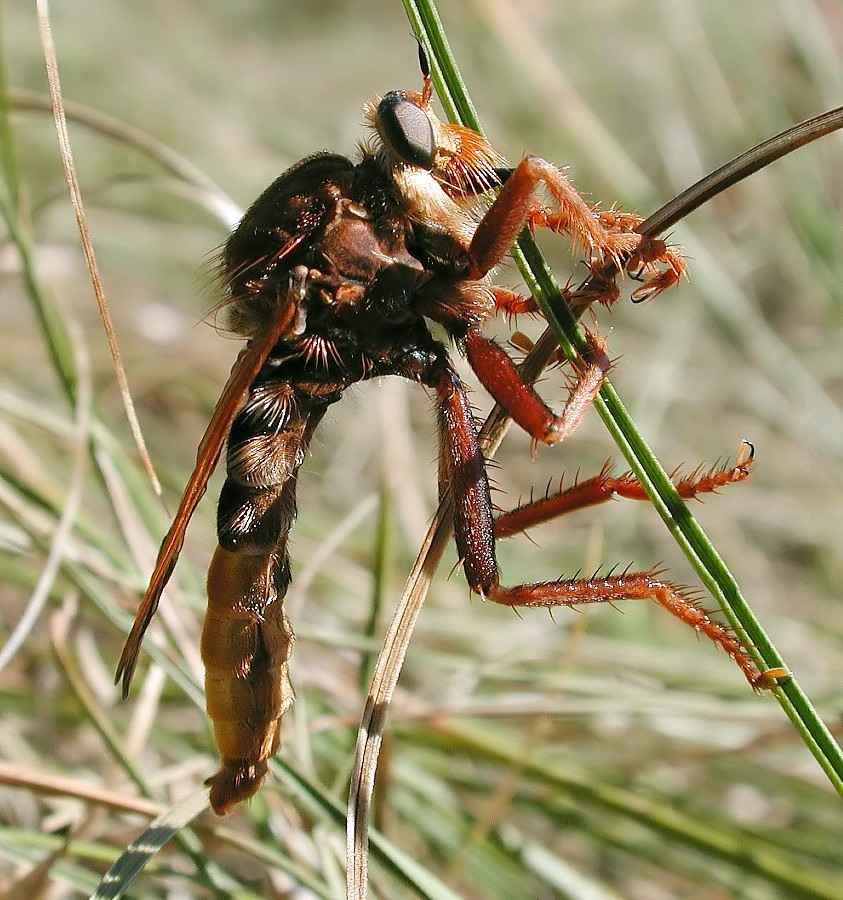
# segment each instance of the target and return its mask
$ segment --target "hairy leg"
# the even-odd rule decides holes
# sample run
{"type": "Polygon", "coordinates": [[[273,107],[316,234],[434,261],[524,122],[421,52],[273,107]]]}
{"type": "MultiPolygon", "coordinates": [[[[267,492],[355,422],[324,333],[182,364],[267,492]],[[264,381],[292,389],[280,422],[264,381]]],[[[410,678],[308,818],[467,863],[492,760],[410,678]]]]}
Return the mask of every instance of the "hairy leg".
{"type": "MultiPolygon", "coordinates": [[[[512,170],[494,202],[478,225],[469,249],[471,268],[469,279],[480,279],[499,263],[525,227],[545,227],[568,233],[575,245],[588,251],[592,261],[601,264],[612,263],[619,272],[627,269],[637,277],[646,279],[645,284],[635,292],[634,299],[642,300],[655,295],[678,281],[686,271],[681,252],[666,245],[663,241],[642,236],[635,229],[642,220],[639,216],[614,209],[603,211],[591,208],[561,169],[538,157],[527,156],[512,170]],[[548,208],[539,204],[535,194],[543,186],[551,197],[551,204],[548,208]]],[[[603,302],[612,302],[617,292],[607,288],[603,302]]]]}

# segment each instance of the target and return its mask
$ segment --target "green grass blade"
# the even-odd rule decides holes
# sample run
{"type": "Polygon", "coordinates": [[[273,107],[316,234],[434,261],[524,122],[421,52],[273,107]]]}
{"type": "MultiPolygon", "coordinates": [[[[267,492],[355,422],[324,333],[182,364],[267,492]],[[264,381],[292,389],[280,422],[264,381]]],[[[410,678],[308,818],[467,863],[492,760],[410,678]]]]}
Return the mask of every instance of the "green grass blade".
{"type": "MultiPolygon", "coordinates": [[[[671,534],[733,625],[746,635],[764,669],[784,667],[784,663],[743,597],[736,580],[697,521],[679,495],[667,474],[638,431],[613,386],[606,381],[595,404],[598,413],[635,474],[639,478],[671,534]]],[[[481,131],[476,113],[447,42],[435,5],[429,0],[404,0],[404,5],[418,38],[432,56],[432,75],[446,111],[462,123],[481,131]]],[[[570,358],[576,358],[584,347],[574,317],[567,308],[561,293],[531,237],[524,234],[514,255],[528,286],[540,304],[560,344],[570,358]]],[[[837,791],[843,793],[843,754],[807,697],[792,676],[773,690],[778,701],[837,791]]]]}

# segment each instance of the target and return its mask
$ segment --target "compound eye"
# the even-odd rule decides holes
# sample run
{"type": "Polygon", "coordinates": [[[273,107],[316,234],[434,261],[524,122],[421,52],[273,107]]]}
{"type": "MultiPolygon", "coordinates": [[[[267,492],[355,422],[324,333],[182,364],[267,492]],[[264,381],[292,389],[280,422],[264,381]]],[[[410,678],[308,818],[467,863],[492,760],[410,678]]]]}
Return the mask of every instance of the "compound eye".
{"type": "Polygon", "coordinates": [[[435,152],[435,140],[431,122],[425,111],[398,91],[386,94],[379,103],[377,116],[380,133],[388,148],[404,162],[428,170],[433,168],[435,152]]]}

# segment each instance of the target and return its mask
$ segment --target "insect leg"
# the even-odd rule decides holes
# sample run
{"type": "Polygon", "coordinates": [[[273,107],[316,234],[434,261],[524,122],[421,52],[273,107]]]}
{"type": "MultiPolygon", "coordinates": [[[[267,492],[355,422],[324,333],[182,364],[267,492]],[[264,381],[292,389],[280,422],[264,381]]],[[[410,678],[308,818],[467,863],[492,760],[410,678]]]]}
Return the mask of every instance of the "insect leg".
{"type": "MultiPolygon", "coordinates": [[[[667,244],[659,238],[645,238],[626,263],[627,273],[644,284],[632,293],[632,300],[637,303],[651,298],[677,283],[683,276],[687,276],[687,266],[681,249],[667,244]]],[[[624,213],[614,208],[609,210],[594,210],[604,228],[613,233],[634,232],[644,219],[636,214],[624,213]]],[[[553,222],[548,222],[547,227],[554,227],[553,222]]],[[[534,221],[537,226],[544,223],[534,221]]]]}
{"type": "Polygon", "coordinates": [[[645,599],[653,600],[674,616],[710,640],[732,658],[754,689],[766,688],[774,678],[785,674],[780,669],[761,673],[746,648],[732,629],[716,620],[695,601],[685,589],[662,579],[660,570],[626,572],[620,575],[596,576],[585,579],[562,579],[555,581],[498,588],[485,596],[487,600],[512,607],[575,607],[586,604],[605,603],[614,604],[619,601],[645,599]]]}
{"type": "MultiPolygon", "coordinates": [[[[656,602],[670,613],[693,628],[727,653],[736,663],[754,689],[769,687],[778,679],[788,674],[786,670],[776,669],[761,672],[742,642],[730,628],[714,619],[681,587],[664,580],[657,569],[584,579],[561,579],[556,581],[506,587],[499,584],[484,596],[490,601],[514,607],[576,607],[583,604],[610,603],[626,599],[648,599],[656,602]]],[[[615,496],[646,500],[647,496],[639,482],[629,474],[614,478],[605,467],[603,471],[593,478],[578,483],[567,489],[521,506],[495,518],[495,538],[507,537],[560,515],[603,502],[615,496]]],[[[733,465],[716,466],[703,472],[696,470],[689,475],[676,481],[677,490],[685,500],[748,478],[754,456],[754,447],[744,440],[733,465]]]]}
{"type": "Polygon", "coordinates": [[[456,373],[449,367],[442,369],[434,383],[440,416],[440,484],[450,484],[454,499],[454,522],[455,540],[469,586],[477,593],[484,594],[497,588],[499,579],[495,555],[491,497],[484,459],[479,446],[477,428],[464,387],[456,373]]]}
{"type": "Polygon", "coordinates": [[[488,392],[502,406],[515,422],[535,440],[548,444],[558,444],[577,427],[594,399],[610,366],[602,341],[592,334],[588,335],[590,345],[588,358],[582,361],[578,377],[562,413],[557,416],[541,399],[532,386],[523,380],[512,360],[502,347],[492,340],[483,336],[477,327],[472,326],[467,331],[464,344],[468,362],[488,392]]]}
{"type": "MultiPolygon", "coordinates": [[[[605,502],[618,497],[648,502],[649,498],[640,482],[630,473],[612,476],[608,463],[596,476],[576,482],[568,487],[520,505],[514,509],[495,517],[495,538],[509,537],[562,515],[605,502]]],[[[681,478],[674,478],[674,484],[680,496],[688,501],[704,493],[716,492],[720,487],[741,482],[748,478],[754,461],[754,447],[744,440],[733,464],[716,465],[706,470],[700,468],[681,478]]]]}
{"type": "Polygon", "coordinates": [[[506,316],[515,316],[523,314],[531,314],[540,313],[540,309],[534,298],[530,296],[526,296],[505,288],[495,286],[491,288],[494,299],[496,310],[506,316]]]}
{"type": "MultiPolygon", "coordinates": [[[[472,267],[469,278],[481,278],[497,265],[515,241],[524,226],[550,228],[568,233],[576,246],[584,248],[604,263],[612,263],[621,271],[628,265],[641,273],[655,273],[653,279],[636,291],[635,300],[654,295],[677,281],[686,270],[680,252],[666,247],[662,241],[641,236],[634,229],[640,221],[639,217],[613,210],[603,212],[592,209],[560,169],[539,157],[527,156],[518,164],[501,188],[496,199],[476,228],[469,250],[472,267]],[[543,184],[552,198],[552,206],[547,210],[537,202],[535,194],[543,184]]],[[[614,300],[614,293],[610,291],[606,301],[614,300]]]]}
{"type": "MultiPolygon", "coordinates": [[[[652,599],[674,616],[705,636],[732,658],[755,690],[769,686],[775,678],[787,674],[779,670],[761,673],[745,646],[730,628],[714,619],[681,587],[664,580],[658,569],[583,579],[560,580],[508,587],[501,584],[495,554],[495,532],[488,481],[477,438],[477,430],[464,389],[455,373],[448,369],[443,371],[435,385],[441,418],[443,466],[454,495],[454,523],[456,544],[470,588],[489,601],[514,607],[575,607],[586,604],[603,603],[613,604],[624,599],[652,599]]],[[[734,480],[739,480],[739,470],[751,461],[739,454],[734,480]]],[[[628,482],[620,486],[631,496],[636,496],[638,490],[628,482]]],[[[501,531],[514,530],[514,522],[508,522],[504,515],[501,531]]],[[[683,488],[689,495],[693,493],[692,480],[683,488]]],[[[706,486],[707,475],[697,481],[698,486],[706,486]]],[[[543,518],[536,512],[536,522],[543,518]]]]}

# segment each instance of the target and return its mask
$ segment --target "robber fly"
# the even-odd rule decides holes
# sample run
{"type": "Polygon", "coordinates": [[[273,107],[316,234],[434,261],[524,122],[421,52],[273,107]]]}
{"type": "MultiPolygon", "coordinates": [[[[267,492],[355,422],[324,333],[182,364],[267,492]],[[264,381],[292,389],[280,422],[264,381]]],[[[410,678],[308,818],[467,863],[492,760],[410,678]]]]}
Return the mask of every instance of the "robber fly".
{"type": "MultiPolygon", "coordinates": [[[[211,807],[221,815],[256,792],[280,743],[280,720],[295,698],[287,670],[294,637],[282,603],[291,579],[287,542],[296,511],[296,477],[319,421],[350,385],[393,374],[418,382],[435,397],[440,433],[439,491],[452,490],[456,547],[470,589],[490,601],[514,607],[548,607],[651,598],[730,654],[753,687],[767,680],[736,636],[653,570],[506,587],[501,582],[495,556],[495,539],[567,511],[619,495],[645,498],[633,477],[612,478],[607,472],[494,519],[486,468],[466,391],[451,362],[449,349],[431,335],[426,319],[441,325],[492,397],[537,443],[558,444],[577,427],[610,366],[602,340],[592,334],[563,411],[557,416],[522,379],[505,349],[481,334],[481,325],[495,314],[537,313],[535,300],[492,284],[487,278],[525,227],[566,232],[587,258],[604,304],[617,299],[617,273],[630,272],[641,282],[633,299],[648,298],[675,284],[686,271],[680,250],[637,233],[638,216],[589,206],[558,167],[531,155],[513,168],[478,132],[438,121],[431,108],[431,79],[422,53],[422,90],[392,91],[363,108],[372,135],[356,161],[325,151],[306,158],[281,175],[253,204],[225,245],[220,264],[230,328],[247,339],[199,448],[197,461],[119,662],[118,677],[128,692],[142,639],[177,560],[188,523],[227,438],[226,479],[219,502],[218,545],[207,576],[208,606],[202,636],[207,704],[222,762],[209,781],[211,807]]],[[[742,452],[734,465],[686,479],[677,486],[686,497],[746,478],[752,453],[742,452]]]]}

